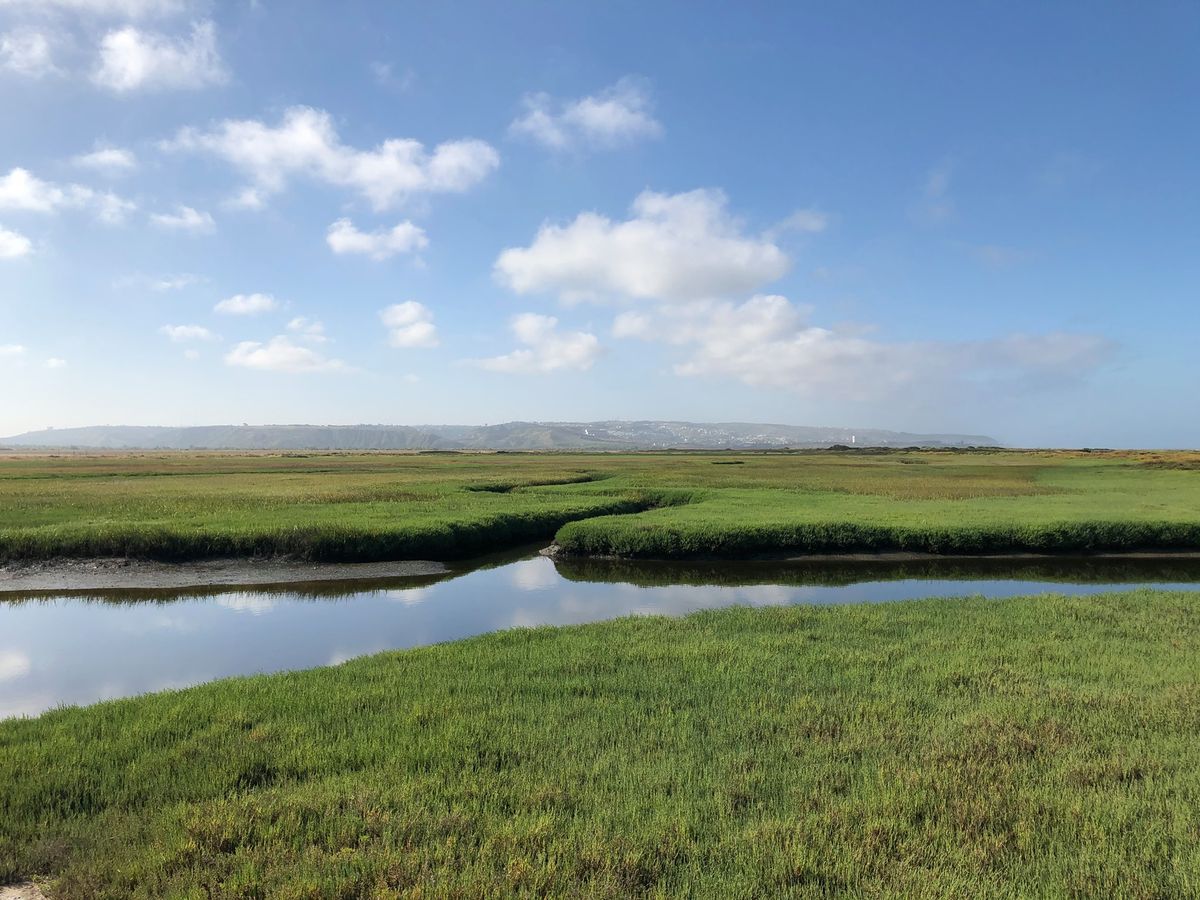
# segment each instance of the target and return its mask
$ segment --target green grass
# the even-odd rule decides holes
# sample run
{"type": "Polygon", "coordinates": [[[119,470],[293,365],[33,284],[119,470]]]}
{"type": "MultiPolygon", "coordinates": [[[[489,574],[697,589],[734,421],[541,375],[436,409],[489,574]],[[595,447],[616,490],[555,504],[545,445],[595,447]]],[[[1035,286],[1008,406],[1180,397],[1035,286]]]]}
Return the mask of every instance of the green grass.
{"type": "Polygon", "coordinates": [[[220,682],[191,689],[0,723],[0,881],[42,875],[56,898],[244,897],[300,898],[533,896],[792,897],[1191,897],[1200,888],[1200,594],[1141,591],[1090,597],[940,600],[830,608],[727,609],[678,619],[638,618],[572,628],[510,631],[450,644],[359,659],[336,668],[220,682]]]}
{"type": "Polygon", "coordinates": [[[557,540],[566,554],[664,558],[887,550],[964,554],[1011,551],[1200,550],[1200,455],[1186,453],[932,452],[751,454],[329,454],[308,456],[189,454],[0,457],[0,559],[125,555],[170,559],[278,554],[321,560],[452,559],[533,540],[557,540]]]}

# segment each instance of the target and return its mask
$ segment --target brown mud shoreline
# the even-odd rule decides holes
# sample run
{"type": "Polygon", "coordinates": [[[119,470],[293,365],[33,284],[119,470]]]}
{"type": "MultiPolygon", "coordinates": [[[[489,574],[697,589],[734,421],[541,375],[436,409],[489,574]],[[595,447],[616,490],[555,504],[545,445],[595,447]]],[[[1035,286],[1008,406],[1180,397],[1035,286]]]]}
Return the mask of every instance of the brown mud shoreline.
{"type": "Polygon", "coordinates": [[[114,558],[14,561],[0,564],[0,593],[140,589],[179,589],[218,586],[247,586],[362,579],[382,579],[444,575],[451,571],[447,565],[437,561],[417,560],[365,563],[315,563],[282,558],[223,559],[170,563],[138,559],[114,558]]]}

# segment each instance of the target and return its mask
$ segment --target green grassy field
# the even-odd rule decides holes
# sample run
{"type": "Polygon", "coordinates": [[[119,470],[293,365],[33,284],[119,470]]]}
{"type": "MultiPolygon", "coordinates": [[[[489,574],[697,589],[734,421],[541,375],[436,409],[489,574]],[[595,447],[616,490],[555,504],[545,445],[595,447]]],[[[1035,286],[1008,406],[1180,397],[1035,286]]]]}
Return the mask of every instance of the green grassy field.
{"type": "Polygon", "coordinates": [[[567,554],[641,557],[738,556],[784,552],[908,550],[953,554],[1033,550],[1200,549],[1200,455],[1182,453],[950,452],[946,451],[872,453],[818,452],[788,454],[370,454],[279,455],[161,454],[0,458],[0,559],[124,555],[177,559],[217,556],[279,554],[322,560],[451,559],[554,536],[567,554]]]}
{"type": "Polygon", "coordinates": [[[0,879],[47,877],[51,898],[377,898],[446,896],[877,897],[1192,897],[1200,890],[1200,593],[1137,592],[1101,596],[919,601],[831,608],[728,609],[678,619],[638,618],[564,629],[520,630],[353,661],[336,668],[237,680],[0,723],[0,879]]]}

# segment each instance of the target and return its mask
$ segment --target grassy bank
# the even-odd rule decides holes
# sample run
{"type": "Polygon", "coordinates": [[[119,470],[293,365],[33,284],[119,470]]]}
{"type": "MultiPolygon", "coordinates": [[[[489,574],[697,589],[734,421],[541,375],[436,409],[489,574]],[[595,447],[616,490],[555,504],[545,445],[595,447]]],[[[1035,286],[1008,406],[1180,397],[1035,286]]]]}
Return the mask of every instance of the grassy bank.
{"type": "Polygon", "coordinates": [[[575,628],[518,631],[354,661],[337,668],[239,680],[0,724],[0,881],[35,874],[52,877],[55,897],[345,897],[557,895],[742,897],[773,896],[988,897],[1195,896],[1200,890],[1200,595],[1144,591],[1095,597],[925,601],[860,607],[733,609],[677,619],[629,619],[575,628]]]}
{"type": "Polygon", "coordinates": [[[1184,453],[930,452],[877,453],[717,454],[330,454],[306,456],[167,454],[0,458],[0,559],[124,555],[166,559],[283,554],[305,559],[355,561],[411,558],[453,559],[533,540],[557,540],[566,554],[661,558],[889,550],[960,554],[1024,551],[1079,552],[1140,549],[1200,550],[1200,455],[1184,453]]]}

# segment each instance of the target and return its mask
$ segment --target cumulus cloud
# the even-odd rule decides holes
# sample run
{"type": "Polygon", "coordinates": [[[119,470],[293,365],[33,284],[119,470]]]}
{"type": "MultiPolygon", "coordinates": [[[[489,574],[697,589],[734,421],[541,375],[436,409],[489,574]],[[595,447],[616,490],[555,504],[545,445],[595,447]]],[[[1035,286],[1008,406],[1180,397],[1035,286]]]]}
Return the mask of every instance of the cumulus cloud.
{"type": "Polygon", "coordinates": [[[195,23],[188,37],[173,37],[129,26],[108,32],[101,40],[99,64],[92,76],[93,83],[118,93],[126,93],[138,90],[195,89],[227,82],[228,75],[217,48],[215,27],[211,21],[195,23]]]}
{"type": "Polygon", "coordinates": [[[301,343],[286,335],[279,335],[265,342],[248,341],[240,342],[225,356],[225,362],[230,366],[287,373],[303,373],[326,372],[345,370],[347,366],[340,360],[328,358],[312,347],[301,343]]]}
{"type": "Polygon", "coordinates": [[[276,310],[281,305],[271,294],[255,293],[250,294],[238,294],[222,300],[215,305],[214,311],[220,314],[244,316],[255,315],[276,310]]]}
{"type": "Polygon", "coordinates": [[[159,329],[161,333],[167,336],[172,342],[181,343],[192,341],[209,341],[217,339],[217,335],[207,328],[199,325],[164,325],[159,329]]]}
{"type": "Polygon", "coordinates": [[[51,38],[47,33],[30,29],[19,29],[0,35],[0,70],[11,72],[29,78],[39,78],[59,73],[60,69],[54,64],[51,38]]]}
{"type": "Polygon", "coordinates": [[[163,143],[164,149],[208,152],[226,161],[250,179],[251,185],[238,196],[244,206],[262,205],[264,197],[282,190],[290,178],[299,176],[359,192],[376,210],[388,209],[415,195],[467,191],[499,166],[499,154],[485,141],[466,139],[443,143],[428,151],[421,142],[410,139],[388,139],[372,150],[359,150],[342,142],[328,112],[307,107],[293,107],[285,112],[281,123],[275,127],[256,120],[224,120],[207,131],[184,129],[174,139],[163,143]]]}
{"type": "Polygon", "coordinates": [[[33,245],[29,238],[18,232],[0,227],[0,260],[14,259],[30,255],[33,251],[33,245]]]}
{"type": "Polygon", "coordinates": [[[542,374],[563,371],[589,369],[603,351],[595,335],[580,331],[563,333],[559,331],[557,317],[526,313],[514,317],[511,327],[516,339],[526,346],[504,355],[480,360],[476,364],[488,370],[507,373],[542,374]]]}
{"type": "Polygon", "coordinates": [[[118,224],[124,221],[130,212],[136,208],[135,204],[110,192],[102,192],[77,184],[60,185],[40,179],[26,169],[17,167],[11,170],[7,175],[0,177],[0,209],[50,214],[69,209],[90,209],[98,219],[107,224],[118,224]]]}
{"type": "Polygon", "coordinates": [[[358,254],[365,255],[374,260],[380,261],[402,253],[408,253],[425,248],[429,244],[424,230],[409,221],[401,222],[392,228],[368,232],[359,231],[348,218],[342,218],[332,224],[327,233],[327,243],[335,254],[358,254]]]}
{"type": "Polygon", "coordinates": [[[680,302],[747,293],[782,276],[790,264],[786,254],[766,236],[746,235],[740,222],[728,214],[726,196],[718,190],[699,190],[673,195],[647,191],[635,198],[628,221],[616,222],[594,212],[583,212],[567,225],[543,225],[530,247],[505,249],[498,258],[493,269],[499,281],[518,293],[555,292],[565,301],[613,299],[618,298],[680,302]]]}
{"type": "Polygon", "coordinates": [[[23,356],[27,350],[23,345],[15,344],[5,344],[0,346],[0,358],[15,358],[23,356]]]}
{"type": "Polygon", "coordinates": [[[438,347],[439,340],[432,310],[417,301],[407,301],[389,306],[380,312],[380,318],[387,330],[389,342],[393,347],[404,348],[438,347]]]}
{"type": "Polygon", "coordinates": [[[153,224],[163,229],[183,232],[200,235],[212,233],[215,229],[215,222],[211,214],[197,210],[189,206],[179,205],[174,213],[167,214],[163,213],[150,215],[150,219],[153,224]]]}
{"type": "Polygon", "coordinates": [[[1095,369],[1110,358],[1114,346],[1103,337],[1076,334],[1012,335],[996,339],[953,342],[885,342],[859,333],[827,329],[808,322],[809,311],[778,295],[758,295],[742,303],[723,301],[660,309],[655,322],[646,317],[629,336],[661,340],[682,348],[688,357],[674,368],[680,376],[726,376],[750,385],[857,401],[873,400],[906,392],[943,392],[948,386],[1018,381],[1027,386],[1070,380],[1095,369]]]}
{"type": "Polygon", "coordinates": [[[312,344],[320,344],[328,341],[323,322],[300,316],[289,321],[286,327],[287,331],[291,333],[295,339],[312,344]]]}
{"type": "Polygon", "coordinates": [[[14,168],[6,175],[0,178],[0,208],[47,213],[54,212],[62,208],[82,206],[91,196],[90,190],[78,185],[59,186],[39,179],[25,168],[14,168]]]}
{"type": "Polygon", "coordinates": [[[51,357],[45,360],[44,366],[49,369],[58,369],[65,368],[68,362],[64,359],[56,357],[51,357]]]}
{"type": "Polygon", "coordinates": [[[72,163],[77,166],[89,169],[105,176],[114,177],[128,174],[136,170],[138,163],[136,157],[133,152],[127,149],[98,144],[91,152],[78,155],[72,158],[72,163]]]}
{"type": "Polygon", "coordinates": [[[110,192],[99,192],[94,195],[93,201],[96,217],[106,224],[117,225],[126,221],[128,217],[137,207],[135,203],[110,192]]]}
{"type": "Polygon", "coordinates": [[[608,148],[630,143],[642,138],[654,138],[663,135],[662,125],[653,117],[651,100],[645,88],[636,79],[626,78],[596,94],[565,102],[558,102],[543,92],[524,97],[525,114],[510,123],[510,133],[529,138],[554,151],[587,147],[608,148]]]}
{"type": "Polygon", "coordinates": [[[651,317],[643,313],[632,311],[627,311],[617,315],[614,320],[612,331],[613,336],[619,338],[632,338],[649,339],[654,334],[653,321],[651,317]]]}

